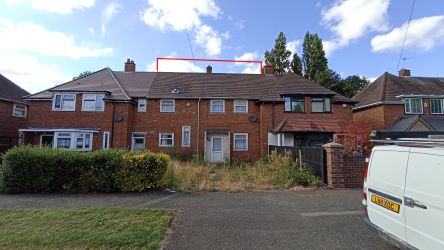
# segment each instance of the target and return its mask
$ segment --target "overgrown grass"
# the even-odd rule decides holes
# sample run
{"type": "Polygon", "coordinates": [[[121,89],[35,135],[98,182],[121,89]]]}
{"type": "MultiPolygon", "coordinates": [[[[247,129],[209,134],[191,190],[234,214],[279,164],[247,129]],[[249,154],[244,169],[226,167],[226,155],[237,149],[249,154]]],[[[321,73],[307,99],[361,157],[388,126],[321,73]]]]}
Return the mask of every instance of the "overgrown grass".
{"type": "Polygon", "coordinates": [[[230,192],[251,191],[281,189],[290,188],[296,186],[316,186],[320,184],[319,178],[313,175],[312,170],[304,164],[302,166],[298,163],[292,161],[290,157],[282,157],[276,154],[273,154],[260,161],[252,163],[244,163],[231,165],[200,164],[193,161],[188,162],[174,161],[168,168],[164,177],[164,182],[167,187],[182,191],[226,191],[230,192]]]}
{"type": "Polygon", "coordinates": [[[0,249],[52,249],[56,248],[81,249],[97,248],[102,249],[158,249],[174,212],[170,210],[136,209],[98,208],[84,208],[81,209],[0,209],[0,249]]]}

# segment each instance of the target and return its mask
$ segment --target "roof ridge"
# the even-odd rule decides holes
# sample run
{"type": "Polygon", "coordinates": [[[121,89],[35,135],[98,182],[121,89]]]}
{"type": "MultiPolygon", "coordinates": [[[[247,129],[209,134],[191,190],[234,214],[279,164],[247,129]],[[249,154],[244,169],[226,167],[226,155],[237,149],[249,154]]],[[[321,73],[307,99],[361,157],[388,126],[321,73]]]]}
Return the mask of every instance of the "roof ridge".
{"type": "Polygon", "coordinates": [[[36,93],[25,96],[22,97],[22,99],[28,98],[33,96],[58,87],[65,85],[77,80],[93,75],[98,73],[106,69],[107,68],[102,68],[104,69],[101,69],[91,73],[91,74],[83,76],[79,78],[70,80],[70,81],[56,85],[52,87],[41,91],[36,93]]]}
{"type": "Polygon", "coordinates": [[[127,93],[126,92],[126,91],[122,86],[112,71],[108,66],[107,68],[106,68],[108,72],[111,76],[117,85],[122,91],[126,98],[129,100],[131,99],[127,93]]]}

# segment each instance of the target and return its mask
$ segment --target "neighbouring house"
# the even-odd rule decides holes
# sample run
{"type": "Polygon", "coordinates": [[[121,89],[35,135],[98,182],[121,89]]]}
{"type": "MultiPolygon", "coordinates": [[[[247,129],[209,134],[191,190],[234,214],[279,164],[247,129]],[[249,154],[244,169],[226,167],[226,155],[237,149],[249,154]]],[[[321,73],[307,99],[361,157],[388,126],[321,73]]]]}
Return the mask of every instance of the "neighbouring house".
{"type": "Polygon", "coordinates": [[[433,134],[444,134],[444,78],[436,77],[412,77],[409,69],[401,69],[398,77],[386,72],[372,83],[365,89],[351,99],[359,102],[353,109],[353,119],[359,121],[363,122],[379,132],[390,137],[421,137],[433,134]]]}
{"type": "Polygon", "coordinates": [[[0,74],[0,152],[6,149],[14,146],[18,144],[20,139],[19,134],[19,128],[27,127],[27,105],[21,98],[30,94],[27,91],[21,88],[11,81],[4,76],[0,74]]]}
{"type": "Polygon", "coordinates": [[[213,73],[210,65],[206,73],[136,72],[136,64],[129,59],[125,64],[125,71],[116,71],[106,68],[89,75],[23,98],[30,103],[29,114],[29,126],[19,130],[24,133],[24,143],[37,144],[88,151],[104,148],[126,148],[134,150],[149,150],[181,156],[190,156],[197,153],[203,155],[206,161],[215,162],[224,162],[250,159],[256,160],[268,153],[270,145],[285,146],[307,145],[312,146],[319,146],[332,140],[334,132],[342,125],[352,120],[352,107],[356,102],[293,73],[282,75],[275,75],[271,66],[265,66],[264,74],[239,74],[213,73]]]}

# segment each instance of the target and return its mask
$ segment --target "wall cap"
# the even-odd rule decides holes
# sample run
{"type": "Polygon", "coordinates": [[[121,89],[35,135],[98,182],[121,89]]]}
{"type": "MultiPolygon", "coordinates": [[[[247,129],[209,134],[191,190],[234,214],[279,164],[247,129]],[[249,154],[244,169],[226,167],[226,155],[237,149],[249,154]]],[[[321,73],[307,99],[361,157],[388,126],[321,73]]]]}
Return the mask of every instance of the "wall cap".
{"type": "Polygon", "coordinates": [[[324,143],[323,148],[344,148],[344,145],[334,142],[332,142],[330,143],[325,144],[324,143]]]}

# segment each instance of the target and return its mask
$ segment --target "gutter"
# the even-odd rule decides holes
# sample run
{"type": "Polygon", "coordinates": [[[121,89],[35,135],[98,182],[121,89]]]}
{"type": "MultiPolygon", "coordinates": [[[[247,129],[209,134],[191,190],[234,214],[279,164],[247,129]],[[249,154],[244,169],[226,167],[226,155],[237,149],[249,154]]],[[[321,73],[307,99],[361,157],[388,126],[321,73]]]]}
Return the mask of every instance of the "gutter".
{"type": "Polygon", "coordinates": [[[113,103],[112,121],[111,132],[110,141],[110,145],[109,145],[112,149],[113,145],[114,129],[115,123],[114,116],[115,118],[115,104],[113,101],[112,105],[113,103]]]}
{"type": "Polygon", "coordinates": [[[200,104],[201,98],[198,99],[197,108],[197,134],[196,139],[197,137],[196,142],[196,153],[199,154],[199,142],[200,126],[200,104]]]}

